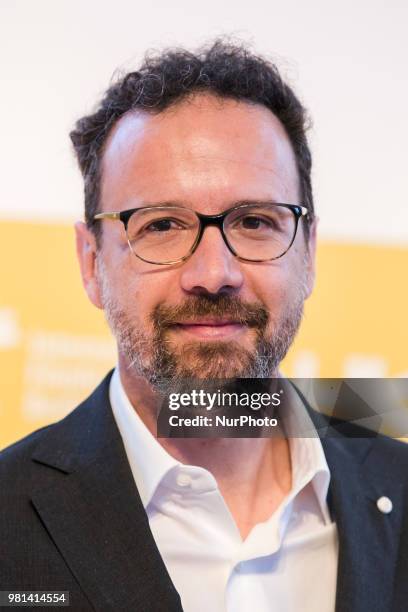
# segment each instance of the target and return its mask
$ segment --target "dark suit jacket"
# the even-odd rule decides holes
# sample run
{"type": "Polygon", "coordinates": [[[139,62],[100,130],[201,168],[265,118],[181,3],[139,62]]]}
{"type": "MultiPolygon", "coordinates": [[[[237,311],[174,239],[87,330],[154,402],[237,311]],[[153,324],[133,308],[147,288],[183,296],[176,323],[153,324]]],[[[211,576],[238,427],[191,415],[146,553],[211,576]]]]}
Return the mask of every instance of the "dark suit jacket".
{"type": "MultiPolygon", "coordinates": [[[[69,590],[71,607],[75,612],[95,610],[102,612],[172,612],[181,610],[180,599],[158,551],[126,457],[125,451],[110,406],[108,393],[110,374],[88,399],[62,421],[34,433],[0,453],[0,590],[69,590]]],[[[350,438],[335,430],[334,436],[321,438],[332,476],[329,497],[330,508],[339,529],[339,560],[336,605],[336,612],[382,612],[408,610],[408,516],[407,511],[408,445],[383,437],[350,438]],[[383,515],[375,504],[380,496],[387,496],[393,501],[393,512],[383,515]]],[[[315,415],[315,426],[326,428],[327,423],[315,415]]]]}

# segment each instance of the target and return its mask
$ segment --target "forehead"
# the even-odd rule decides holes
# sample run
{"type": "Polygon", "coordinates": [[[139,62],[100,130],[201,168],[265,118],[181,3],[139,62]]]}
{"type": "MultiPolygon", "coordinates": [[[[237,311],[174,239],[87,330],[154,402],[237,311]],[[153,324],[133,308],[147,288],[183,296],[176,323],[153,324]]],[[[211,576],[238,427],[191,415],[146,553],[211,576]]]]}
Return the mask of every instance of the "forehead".
{"type": "Polygon", "coordinates": [[[142,204],[169,201],[193,207],[198,211],[212,213],[244,199],[270,199],[281,202],[296,203],[298,199],[298,177],[293,150],[283,125],[266,107],[239,101],[217,98],[211,95],[200,94],[185,100],[158,114],[152,114],[141,111],[132,111],[123,116],[115,125],[106,142],[102,161],[101,208],[105,210],[121,210],[142,204]]]}

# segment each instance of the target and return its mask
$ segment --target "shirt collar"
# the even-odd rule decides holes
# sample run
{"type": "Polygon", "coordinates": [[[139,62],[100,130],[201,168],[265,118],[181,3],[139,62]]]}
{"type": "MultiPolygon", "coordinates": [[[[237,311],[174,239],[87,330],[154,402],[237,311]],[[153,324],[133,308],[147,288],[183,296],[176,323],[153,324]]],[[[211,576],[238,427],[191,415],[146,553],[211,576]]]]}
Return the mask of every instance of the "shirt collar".
{"type": "Polygon", "coordinates": [[[287,406],[291,408],[285,413],[280,414],[289,443],[292,468],[292,489],[288,501],[292,499],[310,482],[314,490],[325,524],[331,523],[331,519],[327,503],[327,496],[331,475],[319,436],[299,394],[289,380],[282,378],[282,383],[287,399],[287,406]]]}
{"type": "Polygon", "coordinates": [[[146,509],[160,483],[169,472],[182,464],[171,456],[157,441],[145,425],[129,401],[120,379],[119,369],[115,368],[110,384],[109,395],[113,413],[122,438],[129,463],[143,504],[146,509]]]}
{"type": "MultiPolygon", "coordinates": [[[[112,410],[123,441],[128,460],[144,507],[148,506],[159,486],[170,472],[180,470],[183,466],[166,451],[146,427],[131,404],[121,382],[118,368],[116,368],[111,379],[109,393],[112,410]]],[[[327,505],[327,494],[330,481],[330,472],[319,437],[299,395],[287,380],[282,379],[283,388],[289,399],[288,404],[291,409],[281,416],[286,434],[289,440],[292,470],[292,489],[284,504],[286,507],[307,484],[311,483],[325,523],[331,523],[329,511],[327,505]]]]}

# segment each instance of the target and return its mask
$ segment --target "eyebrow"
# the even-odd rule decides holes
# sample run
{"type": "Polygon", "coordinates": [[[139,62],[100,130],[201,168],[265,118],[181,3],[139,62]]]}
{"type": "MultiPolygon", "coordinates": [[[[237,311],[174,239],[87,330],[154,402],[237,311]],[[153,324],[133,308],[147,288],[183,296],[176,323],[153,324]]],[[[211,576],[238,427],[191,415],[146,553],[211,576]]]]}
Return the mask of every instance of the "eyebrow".
{"type": "MultiPolygon", "coordinates": [[[[282,204],[299,204],[296,202],[288,202],[276,199],[271,199],[269,198],[264,200],[262,199],[246,199],[234,201],[225,206],[220,212],[239,206],[249,205],[254,206],[258,206],[282,204]]],[[[135,208],[154,207],[165,207],[170,206],[194,210],[192,207],[187,205],[183,202],[165,200],[165,201],[146,202],[142,201],[136,206],[129,206],[129,209],[135,208]]]]}

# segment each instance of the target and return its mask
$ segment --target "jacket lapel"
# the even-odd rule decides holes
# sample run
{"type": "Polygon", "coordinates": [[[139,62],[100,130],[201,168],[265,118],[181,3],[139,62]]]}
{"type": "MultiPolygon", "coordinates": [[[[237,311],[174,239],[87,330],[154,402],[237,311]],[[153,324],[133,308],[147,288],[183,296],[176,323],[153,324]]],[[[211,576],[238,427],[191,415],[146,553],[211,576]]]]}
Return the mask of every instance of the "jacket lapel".
{"type": "Polygon", "coordinates": [[[403,489],[392,473],[384,473],[384,444],[380,445],[375,438],[345,438],[341,436],[322,439],[322,442],[331,474],[329,501],[333,517],[337,524],[339,541],[339,552],[336,603],[336,612],[359,612],[391,610],[400,531],[401,527],[403,500],[403,489]],[[377,500],[383,496],[389,497],[393,504],[393,510],[388,514],[382,513],[377,507],[377,500]]]}
{"type": "Polygon", "coordinates": [[[40,464],[38,468],[47,471],[48,487],[33,491],[32,501],[48,532],[95,609],[107,611],[128,610],[154,610],[166,612],[182,610],[179,596],[169,576],[151,533],[147,517],[134,482],[119,432],[111,412],[108,394],[109,375],[87,401],[61,422],[52,427],[35,451],[32,459],[40,464]]]}
{"type": "Polygon", "coordinates": [[[331,474],[328,503],[332,517],[337,525],[339,548],[335,612],[381,612],[392,610],[399,544],[404,508],[404,486],[398,475],[398,471],[389,469],[395,459],[394,441],[355,424],[351,419],[344,421],[323,414],[312,409],[303,394],[297,390],[307,409],[320,438],[331,474]],[[392,511],[386,515],[378,509],[377,502],[382,497],[389,497],[393,506],[392,511]]]}

